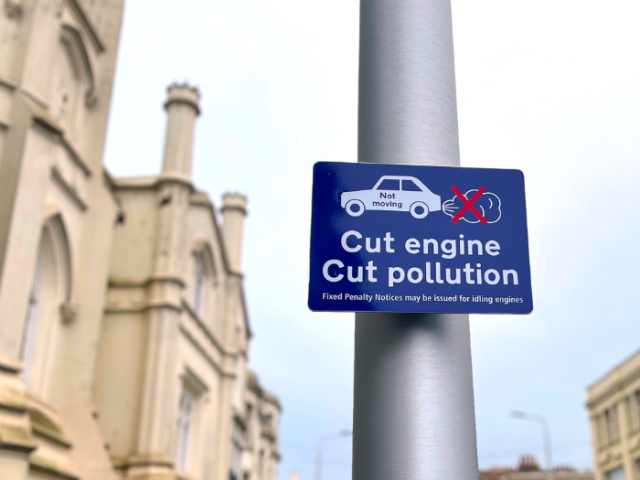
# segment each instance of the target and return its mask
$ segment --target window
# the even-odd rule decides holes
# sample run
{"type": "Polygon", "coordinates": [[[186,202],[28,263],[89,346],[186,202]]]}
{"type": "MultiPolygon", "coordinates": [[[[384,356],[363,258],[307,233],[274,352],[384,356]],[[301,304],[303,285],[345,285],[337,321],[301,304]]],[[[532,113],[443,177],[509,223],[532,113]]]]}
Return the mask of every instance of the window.
{"type": "Polygon", "coordinates": [[[55,52],[54,67],[50,75],[49,82],[51,86],[49,111],[54,119],[63,130],[66,138],[74,142],[81,142],[83,138],[81,134],[86,108],[92,108],[96,103],[97,99],[95,90],[93,69],[82,36],[79,31],[68,25],[63,25],[60,40],[55,52]]]}
{"type": "Polygon", "coordinates": [[[606,446],[615,442],[619,439],[618,419],[617,410],[617,406],[614,406],[604,411],[597,419],[598,427],[598,434],[600,438],[600,446],[606,446]]]}
{"type": "Polygon", "coordinates": [[[201,318],[204,312],[205,294],[206,272],[204,262],[201,254],[196,254],[194,257],[193,289],[192,304],[194,310],[201,318]]]}
{"type": "Polygon", "coordinates": [[[251,439],[251,426],[253,411],[253,406],[250,404],[246,404],[246,421],[245,419],[246,427],[246,436],[250,443],[251,439]]]}
{"type": "Polygon", "coordinates": [[[242,480],[242,455],[245,433],[243,428],[236,420],[233,427],[231,454],[230,476],[230,480],[242,480]]]}
{"type": "Polygon", "coordinates": [[[640,479],[640,459],[637,459],[636,462],[636,478],[640,479]]]}
{"type": "Polygon", "coordinates": [[[608,443],[612,443],[618,440],[618,427],[617,406],[613,406],[605,412],[605,418],[607,431],[607,435],[608,443]]]}
{"type": "Polygon", "coordinates": [[[625,480],[624,468],[620,467],[607,473],[606,475],[606,479],[609,480],[625,480]]]}
{"type": "Polygon", "coordinates": [[[182,393],[180,402],[177,426],[176,452],[175,455],[175,468],[179,471],[186,471],[188,464],[188,459],[190,439],[192,428],[194,405],[195,407],[195,398],[192,392],[185,388],[182,393]]]}
{"type": "Polygon", "coordinates": [[[39,246],[35,263],[33,277],[28,296],[25,300],[22,334],[19,356],[23,364],[22,379],[31,391],[45,399],[56,392],[58,386],[54,380],[53,366],[55,365],[61,325],[61,306],[70,301],[71,293],[71,258],[67,234],[60,214],[48,218],[42,228],[39,246]]]}
{"type": "Polygon", "coordinates": [[[212,249],[206,241],[199,241],[194,246],[191,252],[190,273],[190,278],[188,283],[187,300],[190,307],[190,311],[202,320],[207,320],[210,324],[214,319],[216,311],[214,302],[217,294],[217,271],[212,249]]]}
{"type": "Polygon", "coordinates": [[[608,443],[606,431],[605,414],[597,415],[597,429],[599,442],[599,446],[602,447],[606,446],[608,443]]]}
{"type": "Polygon", "coordinates": [[[628,407],[630,423],[631,430],[637,430],[640,426],[640,389],[632,395],[628,397],[628,407]]]}
{"type": "Polygon", "coordinates": [[[34,279],[30,295],[25,323],[20,355],[22,361],[24,366],[22,377],[26,384],[29,384],[32,370],[39,319],[42,300],[43,269],[42,260],[42,256],[41,252],[38,256],[34,279]]]}
{"type": "Polygon", "coordinates": [[[414,181],[410,180],[403,180],[402,183],[402,187],[403,191],[422,191],[421,189],[414,181]]]}
{"type": "Polygon", "coordinates": [[[377,189],[378,190],[400,190],[400,180],[384,179],[379,185],[377,189]]]}
{"type": "Polygon", "coordinates": [[[273,425],[273,416],[271,413],[261,414],[261,422],[263,427],[268,429],[272,427],[273,425]]]}

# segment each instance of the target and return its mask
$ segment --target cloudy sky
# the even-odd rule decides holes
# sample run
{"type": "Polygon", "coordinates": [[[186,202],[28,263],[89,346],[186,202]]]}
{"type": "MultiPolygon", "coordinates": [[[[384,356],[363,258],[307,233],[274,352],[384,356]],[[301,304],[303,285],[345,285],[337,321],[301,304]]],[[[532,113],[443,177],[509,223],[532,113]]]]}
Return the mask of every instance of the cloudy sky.
{"type": "MultiPolygon", "coordinates": [[[[539,427],[509,418],[509,411],[519,409],[545,415],[551,423],[555,462],[587,469],[592,463],[584,388],[640,347],[637,307],[640,218],[635,182],[640,181],[640,4],[626,0],[540,0],[536,2],[453,0],[462,164],[466,166],[518,168],[526,173],[535,311],[531,316],[474,316],[471,320],[480,467],[515,464],[520,454],[543,455],[539,427]]],[[[225,190],[241,191],[250,197],[244,261],[251,319],[255,335],[250,360],[265,386],[280,395],[285,409],[280,440],[283,458],[278,480],[287,480],[292,471],[300,472],[302,480],[312,480],[315,442],[321,434],[352,426],[353,318],[348,314],[311,314],[306,307],[311,176],[312,166],[317,160],[356,161],[358,2],[354,0],[233,0],[132,0],[127,3],[106,157],[109,170],[119,176],[154,174],[160,170],[165,117],[161,107],[169,82],[187,80],[201,88],[203,111],[197,127],[194,181],[217,202],[225,190]]],[[[324,470],[326,480],[351,479],[351,447],[349,439],[327,443],[324,470]]]]}

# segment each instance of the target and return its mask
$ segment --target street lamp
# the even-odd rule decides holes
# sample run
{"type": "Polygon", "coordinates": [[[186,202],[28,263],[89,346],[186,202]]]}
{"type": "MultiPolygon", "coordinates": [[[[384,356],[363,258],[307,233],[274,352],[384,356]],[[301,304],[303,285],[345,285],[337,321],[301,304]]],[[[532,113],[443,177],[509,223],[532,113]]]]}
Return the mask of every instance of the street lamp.
{"type": "Polygon", "coordinates": [[[343,430],[338,432],[330,433],[323,435],[317,440],[316,453],[315,480],[321,480],[322,474],[321,475],[322,465],[322,447],[324,443],[329,440],[337,439],[347,437],[352,435],[352,430],[343,430]]]}
{"type": "Polygon", "coordinates": [[[547,468],[547,477],[551,480],[555,479],[554,469],[552,459],[552,453],[550,431],[548,422],[544,416],[535,414],[531,414],[519,411],[512,411],[510,415],[514,418],[527,421],[531,421],[539,424],[542,428],[544,449],[545,453],[545,461],[547,468]]]}

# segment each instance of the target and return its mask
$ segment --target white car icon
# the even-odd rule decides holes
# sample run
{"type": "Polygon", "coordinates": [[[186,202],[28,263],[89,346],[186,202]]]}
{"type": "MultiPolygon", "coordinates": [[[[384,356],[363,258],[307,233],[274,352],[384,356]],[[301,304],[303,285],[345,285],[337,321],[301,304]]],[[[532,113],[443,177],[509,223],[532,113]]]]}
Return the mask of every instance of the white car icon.
{"type": "Polygon", "coordinates": [[[432,211],[441,211],[441,197],[430,191],[419,179],[409,176],[389,176],[382,176],[372,189],[341,193],[341,205],[349,215],[356,217],[362,215],[365,210],[409,211],[413,217],[420,219],[424,218],[432,211]]]}

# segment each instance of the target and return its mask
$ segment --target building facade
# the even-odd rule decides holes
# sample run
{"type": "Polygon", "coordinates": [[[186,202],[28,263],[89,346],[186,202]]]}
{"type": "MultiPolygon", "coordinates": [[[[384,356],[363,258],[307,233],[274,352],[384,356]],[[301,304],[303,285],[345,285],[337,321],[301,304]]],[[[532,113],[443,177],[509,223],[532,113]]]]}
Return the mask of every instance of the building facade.
{"type": "Polygon", "coordinates": [[[594,476],[592,472],[565,470],[553,471],[553,476],[550,475],[548,471],[530,472],[514,472],[502,475],[497,480],[549,480],[550,478],[554,480],[594,480],[594,476]]]}
{"type": "Polygon", "coordinates": [[[535,457],[530,455],[525,455],[520,458],[518,467],[504,467],[500,468],[496,467],[485,471],[480,471],[479,480],[583,480],[594,480],[594,474],[590,471],[580,471],[568,466],[555,466],[553,472],[546,470],[540,468],[535,457]]]}
{"type": "Polygon", "coordinates": [[[251,334],[242,275],[242,236],[248,201],[240,194],[226,194],[218,210],[206,193],[194,189],[191,174],[195,122],[200,112],[199,91],[187,85],[170,85],[166,101],[167,123],[162,173],[144,178],[112,178],[102,164],[124,0],[3,0],[0,15],[0,479],[170,480],[275,480],[279,456],[277,439],[281,409],[278,399],[263,389],[247,365],[251,334]]]}
{"type": "Polygon", "coordinates": [[[576,471],[554,471],[552,478],[548,471],[526,472],[516,472],[497,469],[494,471],[481,472],[479,479],[482,480],[548,480],[551,478],[554,480],[594,480],[594,475],[592,472],[576,471]]]}
{"type": "Polygon", "coordinates": [[[566,470],[555,470],[552,477],[548,471],[544,470],[528,472],[511,471],[507,469],[496,469],[479,473],[479,480],[549,480],[550,478],[553,480],[594,480],[594,476],[593,472],[587,471],[577,471],[572,469],[566,470]]]}
{"type": "Polygon", "coordinates": [[[588,388],[587,397],[587,406],[590,418],[596,474],[596,480],[640,480],[640,350],[638,352],[617,366],[588,388]]]}

